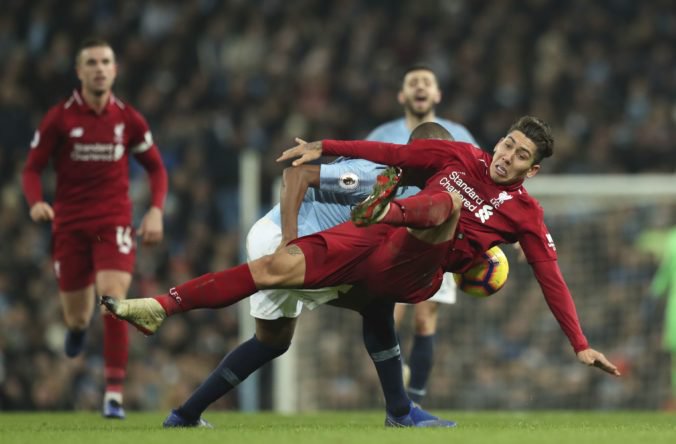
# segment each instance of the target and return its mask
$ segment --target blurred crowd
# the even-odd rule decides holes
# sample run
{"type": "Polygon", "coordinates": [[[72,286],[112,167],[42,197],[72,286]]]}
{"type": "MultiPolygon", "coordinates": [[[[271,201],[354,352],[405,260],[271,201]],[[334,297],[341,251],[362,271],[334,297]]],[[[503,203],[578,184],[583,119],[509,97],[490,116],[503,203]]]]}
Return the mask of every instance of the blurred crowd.
{"type": "MultiPolygon", "coordinates": [[[[0,333],[0,409],[99,408],[102,379],[100,322],[94,321],[85,356],[68,361],[61,351],[64,331],[49,255],[49,227],[30,223],[18,178],[34,129],[46,110],[78,85],[73,70],[75,48],[88,35],[109,39],[121,64],[115,95],[137,107],[149,122],[171,177],[165,216],[166,239],[158,249],[140,249],[131,295],[151,296],[192,277],[240,262],[238,158],[244,148],[262,154],[261,199],[266,207],[273,201],[270,190],[282,167],[273,161],[298,136],[305,138],[363,138],[374,126],[403,113],[395,99],[404,68],[422,62],[435,69],[444,97],[437,115],[464,123],[484,148],[489,150],[516,117],[528,113],[547,119],[555,130],[556,154],[542,165],[548,173],[673,173],[676,169],[676,58],[672,49],[676,38],[676,12],[671,1],[437,0],[409,2],[341,0],[175,0],[73,0],[66,6],[55,0],[4,0],[0,7],[0,333]]],[[[482,308],[466,300],[446,311],[447,334],[439,338],[440,351],[432,382],[430,402],[437,407],[656,407],[660,396],[643,393],[657,376],[648,370],[620,392],[575,363],[562,335],[547,343],[533,326],[556,330],[552,320],[528,307],[545,307],[531,277],[524,272],[519,293],[482,308]]],[[[151,340],[133,332],[126,401],[128,408],[147,409],[177,405],[237,341],[236,308],[178,316],[151,340]]],[[[655,263],[618,247],[613,252],[591,257],[585,267],[600,266],[592,292],[588,279],[570,283],[574,291],[594,300],[584,304],[582,321],[599,347],[615,349],[628,360],[660,359],[657,315],[642,302],[655,263]]],[[[334,376],[322,390],[336,395],[329,401],[306,401],[309,407],[370,407],[381,404],[374,374],[361,347],[360,330],[315,332],[343,318],[358,322],[354,316],[324,307],[300,324],[314,333],[315,346],[327,353],[306,378],[334,376]],[[342,365],[353,352],[356,361],[342,365]]],[[[560,228],[559,243],[564,273],[575,270],[578,250],[597,251],[574,243],[560,228]]],[[[147,202],[145,175],[135,166],[131,190],[139,217],[147,202]]],[[[613,234],[627,236],[644,222],[636,213],[613,234]]],[[[597,238],[584,227],[576,238],[595,244],[597,238]]],[[[615,220],[617,213],[602,217],[593,232],[605,234],[603,221],[615,220]]],[[[235,396],[220,401],[220,407],[237,407],[235,396]]],[[[43,180],[48,194],[54,190],[48,174],[43,180]]]]}

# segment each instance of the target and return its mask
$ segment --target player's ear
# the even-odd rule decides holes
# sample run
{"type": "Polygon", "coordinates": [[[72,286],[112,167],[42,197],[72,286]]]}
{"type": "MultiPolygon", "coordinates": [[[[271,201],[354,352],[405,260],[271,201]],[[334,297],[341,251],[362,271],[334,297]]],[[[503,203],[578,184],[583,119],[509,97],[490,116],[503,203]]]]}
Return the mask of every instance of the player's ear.
{"type": "Polygon", "coordinates": [[[531,166],[531,168],[527,171],[526,176],[527,178],[531,178],[533,177],[539,172],[540,168],[540,164],[535,164],[531,166]]]}
{"type": "Polygon", "coordinates": [[[433,99],[434,104],[437,105],[441,102],[442,98],[442,92],[437,87],[437,93],[436,91],[435,96],[433,99]]]}
{"type": "Polygon", "coordinates": [[[400,105],[404,105],[405,103],[405,97],[402,89],[398,93],[397,98],[398,102],[400,105]]]}

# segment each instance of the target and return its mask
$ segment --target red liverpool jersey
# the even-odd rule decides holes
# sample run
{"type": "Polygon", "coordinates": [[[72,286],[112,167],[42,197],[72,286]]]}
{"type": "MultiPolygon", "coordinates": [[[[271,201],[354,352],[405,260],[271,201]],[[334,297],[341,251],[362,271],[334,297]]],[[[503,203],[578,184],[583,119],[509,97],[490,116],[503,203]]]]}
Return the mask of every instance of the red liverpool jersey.
{"type": "MultiPolygon", "coordinates": [[[[56,174],[56,193],[54,203],[55,218],[53,222],[53,231],[91,228],[100,224],[131,225],[131,202],[128,194],[129,184],[129,154],[142,156],[150,150],[156,150],[148,124],[139,112],[111,95],[110,102],[99,115],[85,103],[79,91],[74,91],[71,97],[51,108],[42,121],[34,136],[24,172],[24,189],[29,206],[43,199],[39,178],[40,174],[51,158],[56,174]]],[[[160,207],[165,194],[160,191],[160,207]]]]}
{"type": "Polygon", "coordinates": [[[446,271],[463,272],[471,266],[477,256],[494,245],[519,242],[528,261],[531,265],[549,306],[576,351],[589,347],[582,333],[571,296],[558,267],[555,245],[544,223],[543,211],[538,202],[526,192],[521,182],[506,186],[495,184],[489,174],[491,156],[467,143],[428,139],[419,139],[404,145],[365,141],[323,141],[323,154],[341,156],[363,158],[377,163],[416,169],[427,179],[421,193],[437,193],[441,191],[456,191],[462,196],[463,206],[453,248],[442,265],[446,271]]]}
{"type": "Polygon", "coordinates": [[[506,186],[499,185],[493,182],[489,174],[491,156],[468,143],[420,139],[403,146],[376,142],[344,142],[324,141],[324,153],[332,156],[336,152],[353,157],[364,157],[378,163],[418,169],[427,173],[425,185],[421,193],[437,193],[441,191],[456,191],[462,196],[463,204],[454,250],[447,262],[447,271],[462,272],[468,269],[476,257],[495,245],[519,241],[529,262],[552,261],[557,259],[554,245],[544,223],[542,210],[538,202],[527,193],[521,182],[506,186]]]}

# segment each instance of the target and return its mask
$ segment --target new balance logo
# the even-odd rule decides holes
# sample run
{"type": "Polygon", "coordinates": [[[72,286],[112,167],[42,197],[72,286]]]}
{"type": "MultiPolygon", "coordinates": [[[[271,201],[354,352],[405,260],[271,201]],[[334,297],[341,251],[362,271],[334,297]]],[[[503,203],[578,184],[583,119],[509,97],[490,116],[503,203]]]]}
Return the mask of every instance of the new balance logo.
{"type": "Polygon", "coordinates": [[[493,207],[489,205],[484,205],[481,209],[474,213],[475,216],[480,219],[482,223],[485,223],[493,214],[493,207]]]}
{"type": "Polygon", "coordinates": [[[40,141],[40,132],[36,130],[33,138],[30,145],[30,148],[33,149],[37,147],[40,141]]]}
{"type": "Polygon", "coordinates": [[[554,249],[552,250],[556,251],[556,247],[552,237],[551,234],[547,233],[546,236],[548,243],[548,247],[554,249]]]}
{"type": "Polygon", "coordinates": [[[79,138],[83,136],[84,132],[84,131],[82,127],[74,127],[76,128],[72,128],[69,134],[71,138],[79,138]]]}

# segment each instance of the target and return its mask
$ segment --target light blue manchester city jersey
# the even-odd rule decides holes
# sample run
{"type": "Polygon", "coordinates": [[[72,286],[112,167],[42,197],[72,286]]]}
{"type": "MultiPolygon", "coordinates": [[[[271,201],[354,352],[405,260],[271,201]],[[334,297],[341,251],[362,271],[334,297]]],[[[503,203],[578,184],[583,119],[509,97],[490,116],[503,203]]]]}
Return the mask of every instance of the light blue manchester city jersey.
{"type": "MultiPolygon", "coordinates": [[[[320,189],[309,188],[305,195],[299,211],[298,220],[298,237],[324,230],[349,220],[352,206],[366,198],[371,192],[377,176],[385,167],[362,159],[339,158],[333,163],[320,165],[320,189]]],[[[281,215],[279,203],[265,215],[281,227],[281,215]]]]}
{"type": "MultiPolygon", "coordinates": [[[[407,144],[410,134],[406,125],[405,118],[402,117],[385,123],[377,127],[367,136],[367,140],[401,144],[407,144]]],[[[445,119],[437,118],[435,121],[449,131],[456,141],[471,143],[477,147],[477,142],[466,128],[462,125],[445,119]]],[[[397,193],[397,197],[407,197],[418,193],[421,189],[411,186],[400,188],[397,193]]]]}

